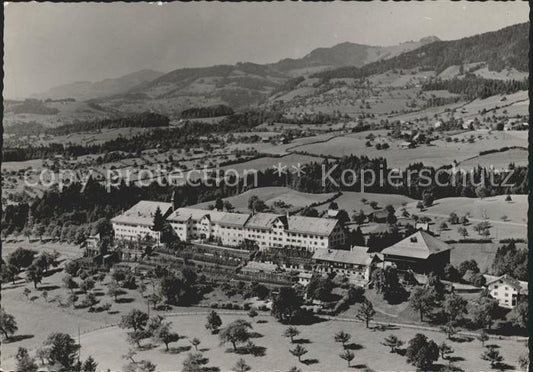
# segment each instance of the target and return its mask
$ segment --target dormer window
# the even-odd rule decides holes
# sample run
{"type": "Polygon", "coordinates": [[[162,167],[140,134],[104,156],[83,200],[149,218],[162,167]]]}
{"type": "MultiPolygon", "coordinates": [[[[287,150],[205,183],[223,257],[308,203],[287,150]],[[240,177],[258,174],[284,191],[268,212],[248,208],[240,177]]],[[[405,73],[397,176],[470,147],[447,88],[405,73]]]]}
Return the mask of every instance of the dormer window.
{"type": "Polygon", "coordinates": [[[417,242],[417,238],[415,237],[411,237],[410,240],[412,243],[416,243],[417,242]]]}

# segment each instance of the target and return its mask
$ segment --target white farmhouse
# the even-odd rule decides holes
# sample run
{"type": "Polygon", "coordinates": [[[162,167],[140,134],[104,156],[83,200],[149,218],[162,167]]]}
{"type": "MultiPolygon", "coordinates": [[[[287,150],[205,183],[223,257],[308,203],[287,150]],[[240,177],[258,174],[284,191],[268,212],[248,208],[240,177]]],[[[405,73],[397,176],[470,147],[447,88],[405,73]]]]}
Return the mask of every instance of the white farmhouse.
{"type": "Polygon", "coordinates": [[[487,280],[486,286],[489,292],[490,296],[499,301],[499,306],[507,308],[513,308],[517,305],[519,297],[523,296],[527,296],[528,291],[527,282],[521,282],[507,275],[496,277],[486,276],[487,280]]]}

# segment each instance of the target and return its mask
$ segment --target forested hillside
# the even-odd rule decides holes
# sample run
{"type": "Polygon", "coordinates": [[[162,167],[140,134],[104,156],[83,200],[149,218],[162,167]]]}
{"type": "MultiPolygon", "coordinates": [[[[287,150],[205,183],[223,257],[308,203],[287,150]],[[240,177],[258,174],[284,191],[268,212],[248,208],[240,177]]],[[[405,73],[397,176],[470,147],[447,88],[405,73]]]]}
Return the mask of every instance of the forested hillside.
{"type": "Polygon", "coordinates": [[[77,123],[59,126],[59,127],[47,130],[47,134],[60,135],[66,135],[71,133],[93,131],[108,128],[139,127],[165,127],[169,125],[169,118],[160,114],[149,112],[145,112],[137,114],[116,119],[106,119],[97,121],[77,123]]]}
{"type": "Polygon", "coordinates": [[[417,67],[434,71],[438,74],[450,66],[481,62],[486,62],[490,71],[500,71],[504,68],[513,68],[520,71],[528,71],[529,36],[529,22],[511,26],[500,30],[451,41],[438,41],[389,59],[371,63],[360,68],[352,67],[346,67],[318,73],[311,76],[322,79],[341,78],[359,78],[396,69],[411,69],[417,67]]]}
{"type": "Polygon", "coordinates": [[[224,105],[214,105],[216,106],[202,107],[196,107],[184,110],[181,114],[181,119],[202,118],[216,117],[230,115],[234,113],[232,108],[228,106],[224,105]]]}
{"type": "Polygon", "coordinates": [[[483,79],[469,73],[464,79],[457,78],[445,80],[441,79],[437,79],[427,83],[422,86],[422,90],[430,91],[435,90],[446,90],[452,93],[459,94],[469,100],[477,98],[483,99],[496,94],[511,94],[521,90],[527,90],[529,85],[527,80],[518,81],[514,80],[506,81],[501,80],[483,79]]]}

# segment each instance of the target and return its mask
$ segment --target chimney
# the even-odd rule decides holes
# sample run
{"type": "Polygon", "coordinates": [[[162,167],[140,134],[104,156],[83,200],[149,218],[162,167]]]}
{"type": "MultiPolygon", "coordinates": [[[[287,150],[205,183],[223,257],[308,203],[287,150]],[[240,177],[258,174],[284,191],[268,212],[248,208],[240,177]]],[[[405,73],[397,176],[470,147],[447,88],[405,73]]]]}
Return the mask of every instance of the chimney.
{"type": "Polygon", "coordinates": [[[175,190],[173,190],[171,198],[172,210],[173,211],[175,211],[177,208],[177,199],[175,190]]]}

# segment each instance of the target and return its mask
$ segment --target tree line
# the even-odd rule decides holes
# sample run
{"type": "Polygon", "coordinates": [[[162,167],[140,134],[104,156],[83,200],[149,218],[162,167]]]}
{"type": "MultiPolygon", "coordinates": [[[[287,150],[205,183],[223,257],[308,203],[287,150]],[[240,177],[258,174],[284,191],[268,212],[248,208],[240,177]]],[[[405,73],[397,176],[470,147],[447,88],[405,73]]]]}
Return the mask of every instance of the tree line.
{"type": "Polygon", "coordinates": [[[182,111],[180,116],[182,119],[201,118],[205,118],[225,116],[235,114],[232,108],[226,105],[213,105],[215,106],[201,107],[195,107],[187,109],[182,111]]]}
{"type": "Polygon", "coordinates": [[[467,74],[465,78],[442,79],[435,79],[423,85],[421,90],[446,90],[452,93],[459,94],[467,100],[477,99],[475,98],[483,99],[496,94],[511,94],[521,90],[527,90],[529,85],[527,79],[521,80],[503,80],[487,79],[479,77],[473,74],[467,74]]]}
{"type": "MultiPolygon", "coordinates": [[[[117,151],[136,152],[148,149],[158,148],[165,149],[190,147],[195,146],[199,147],[203,144],[214,144],[217,140],[216,135],[248,130],[265,122],[273,122],[279,115],[274,112],[262,110],[248,110],[228,116],[218,123],[195,122],[187,121],[179,128],[155,129],[146,133],[140,133],[129,138],[119,137],[101,144],[83,145],[52,143],[45,146],[29,146],[25,148],[3,148],[3,161],[23,161],[50,157],[56,155],[62,155],[66,157],[75,157],[90,154],[96,154],[117,151]],[[209,141],[198,139],[203,136],[213,136],[209,141]]],[[[58,134],[64,134],[70,130],[70,125],[62,129],[56,128],[58,134]]],[[[124,119],[119,119],[125,126],[132,126],[124,119]]],[[[167,119],[162,119],[165,123],[167,119]]]]}
{"type": "Polygon", "coordinates": [[[137,127],[149,128],[160,127],[168,127],[169,123],[169,120],[167,116],[152,112],[144,112],[125,117],[99,120],[97,121],[82,122],[67,124],[54,128],[48,129],[45,133],[58,136],[61,135],[67,135],[73,133],[93,131],[98,131],[104,129],[114,128],[137,127]]]}

